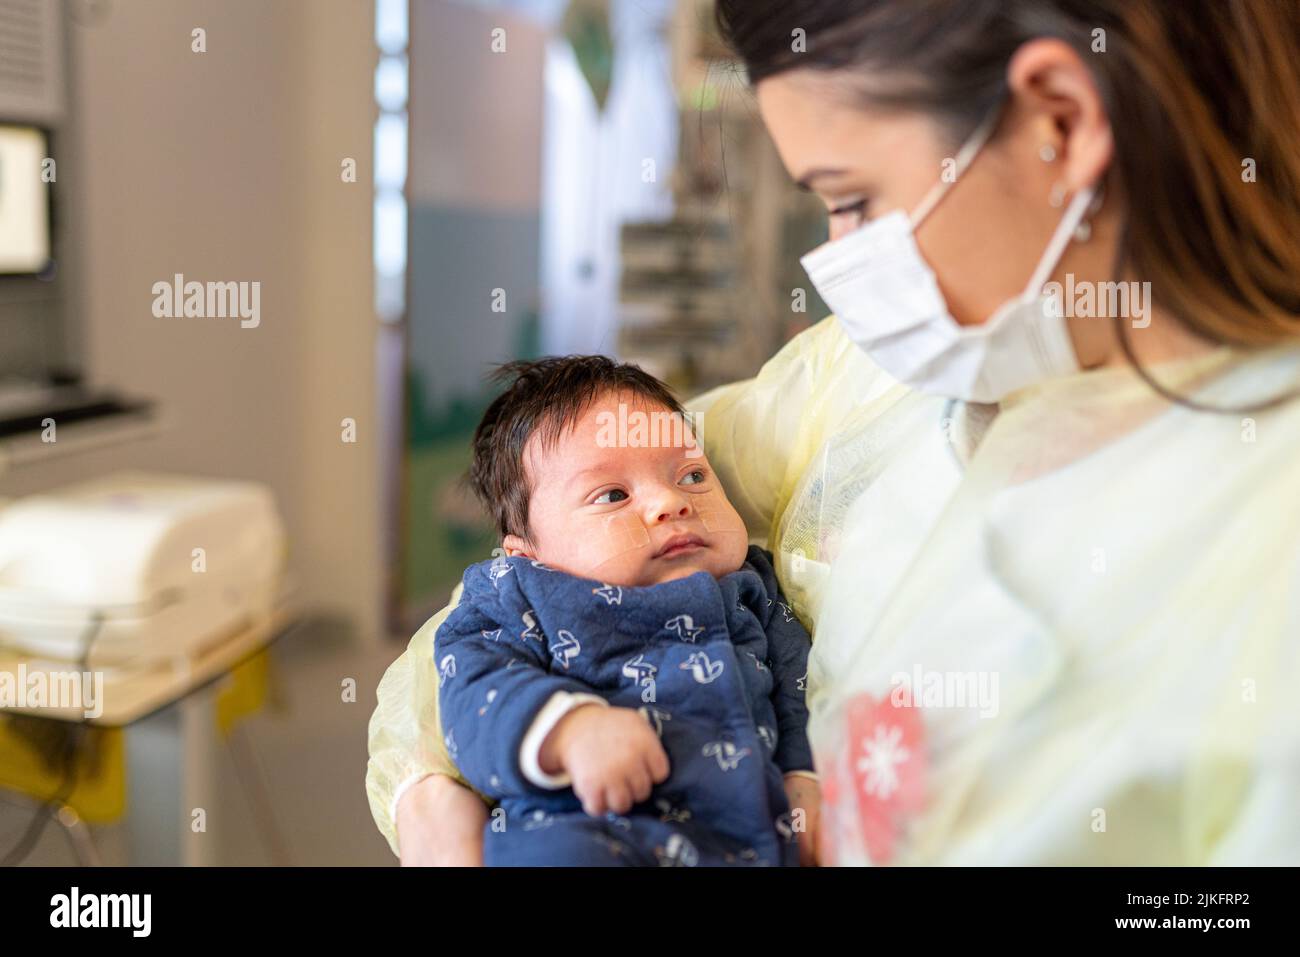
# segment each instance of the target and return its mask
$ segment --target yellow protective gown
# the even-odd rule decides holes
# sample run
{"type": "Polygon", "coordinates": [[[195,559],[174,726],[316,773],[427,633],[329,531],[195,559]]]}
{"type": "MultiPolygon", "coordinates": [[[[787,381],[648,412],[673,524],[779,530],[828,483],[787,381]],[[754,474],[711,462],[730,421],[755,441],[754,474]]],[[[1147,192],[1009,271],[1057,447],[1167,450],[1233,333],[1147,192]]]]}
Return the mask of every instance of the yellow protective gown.
{"type": "MultiPolygon", "coordinates": [[[[814,636],[809,678],[810,732],[823,774],[829,842],[839,863],[1300,863],[1300,630],[1300,401],[1257,415],[1216,416],[1169,405],[1128,369],[1092,370],[1021,391],[995,409],[951,403],[904,389],[877,369],[830,318],[793,340],[752,380],[724,387],[691,404],[704,412],[700,438],[753,537],[773,550],[784,589],[814,636]],[[881,710],[906,675],[918,707],[881,710]]],[[[392,809],[403,788],[429,773],[455,773],[441,747],[430,645],[443,612],[423,628],[381,682],[370,732],[369,796],[376,821],[395,849],[392,809]]],[[[1300,349],[1242,357],[1224,351],[1151,370],[1168,386],[1221,406],[1253,401],[1300,384],[1300,349]]]]}

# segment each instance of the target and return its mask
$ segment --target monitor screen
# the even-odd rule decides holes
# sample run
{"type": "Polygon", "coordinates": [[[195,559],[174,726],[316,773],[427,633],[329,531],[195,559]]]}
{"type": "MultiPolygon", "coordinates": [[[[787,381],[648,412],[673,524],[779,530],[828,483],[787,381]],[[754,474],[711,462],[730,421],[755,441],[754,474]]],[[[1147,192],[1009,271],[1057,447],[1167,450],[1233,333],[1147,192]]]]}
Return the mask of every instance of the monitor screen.
{"type": "Polygon", "coordinates": [[[45,269],[51,258],[48,185],[44,162],[49,156],[46,137],[42,130],[32,127],[0,124],[0,274],[33,274],[45,269]]]}

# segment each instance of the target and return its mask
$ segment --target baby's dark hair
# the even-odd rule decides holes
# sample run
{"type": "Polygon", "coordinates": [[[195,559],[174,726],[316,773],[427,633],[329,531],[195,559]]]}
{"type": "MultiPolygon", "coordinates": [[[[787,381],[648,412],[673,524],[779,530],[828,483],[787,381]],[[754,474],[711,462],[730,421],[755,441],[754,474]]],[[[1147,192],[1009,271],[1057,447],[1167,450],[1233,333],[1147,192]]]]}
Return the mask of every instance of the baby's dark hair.
{"type": "Polygon", "coordinates": [[[681,405],[665,384],[636,366],[598,355],[575,355],[505,363],[490,376],[493,381],[507,383],[504,391],[489,405],[473,436],[470,481],[476,495],[491,515],[502,536],[513,534],[527,539],[531,488],[525,471],[524,452],[529,438],[536,432],[543,448],[551,447],[572,426],[598,397],[610,392],[626,392],[679,415],[686,415],[681,405]]]}

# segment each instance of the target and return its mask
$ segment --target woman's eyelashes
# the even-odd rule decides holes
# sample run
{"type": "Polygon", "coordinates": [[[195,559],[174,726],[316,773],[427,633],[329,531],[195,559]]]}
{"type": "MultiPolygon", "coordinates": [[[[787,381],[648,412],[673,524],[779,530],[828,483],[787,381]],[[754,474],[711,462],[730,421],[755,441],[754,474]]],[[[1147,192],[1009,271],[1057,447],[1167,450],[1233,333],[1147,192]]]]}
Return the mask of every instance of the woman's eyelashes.
{"type": "Polygon", "coordinates": [[[833,207],[829,211],[830,228],[834,232],[846,232],[851,231],[866,222],[870,199],[864,198],[852,202],[833,207]]]}

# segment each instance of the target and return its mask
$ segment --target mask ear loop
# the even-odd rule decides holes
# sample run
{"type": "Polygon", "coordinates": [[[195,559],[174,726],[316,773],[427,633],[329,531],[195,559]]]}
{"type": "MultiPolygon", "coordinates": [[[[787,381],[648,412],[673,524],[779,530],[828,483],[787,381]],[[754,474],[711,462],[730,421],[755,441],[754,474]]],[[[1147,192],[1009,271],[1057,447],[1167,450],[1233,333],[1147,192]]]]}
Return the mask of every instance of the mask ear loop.
{"type": "Polygon", "coordinates": [[[955,176],[951,181],[942,179],[933,185],[909,216],[913,230],[917,229],[957,181],[966,171],[992,135],[1000,118],[1003,104],[1000,100],[989,112],[962,146],[954,159],[955,176]]]}
{"type": "Polygon", "coordinates": [[[1021,298],[1030,298],[1037,297],[1058,264],[1069,242],[1074,238],[1074,234],[1096,193],[1096,186],[1088,186],[1078,191],[1068,205],[1021,298]]]}

